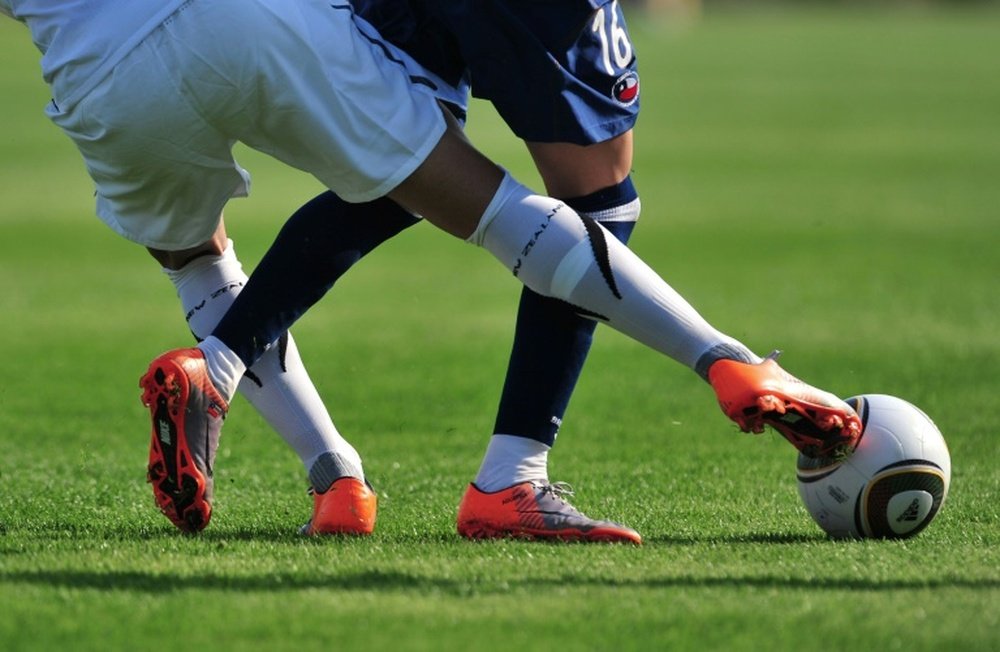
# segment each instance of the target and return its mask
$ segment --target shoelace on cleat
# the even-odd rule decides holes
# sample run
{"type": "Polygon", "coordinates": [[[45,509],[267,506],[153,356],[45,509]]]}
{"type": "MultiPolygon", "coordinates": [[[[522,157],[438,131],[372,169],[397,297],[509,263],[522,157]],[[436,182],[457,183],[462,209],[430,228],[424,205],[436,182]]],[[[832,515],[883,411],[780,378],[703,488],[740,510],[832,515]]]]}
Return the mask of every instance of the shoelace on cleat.
{"type": "Polygon", "coordinates": [[[560,481],[546,484],[538,485],[540,490],[544,494],[548,494],[564,503],[568,503],[565,497],[570,497],[576,494],[569,483],[560,481]]]}

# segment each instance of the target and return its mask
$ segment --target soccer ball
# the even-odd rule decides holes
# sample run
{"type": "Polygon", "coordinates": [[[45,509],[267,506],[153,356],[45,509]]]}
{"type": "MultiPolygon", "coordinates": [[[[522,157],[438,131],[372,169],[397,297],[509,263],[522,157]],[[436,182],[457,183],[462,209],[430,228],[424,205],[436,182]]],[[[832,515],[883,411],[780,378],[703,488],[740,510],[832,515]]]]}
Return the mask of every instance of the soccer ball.
{"type": "Polygon", "coordinates": [[[923,530],[937,514],[948,493],[951,471],[950,455],[941,433],[929,417],[914,405],[893,396],[870,394],[846,399],[862,419],[863,430],[856,449],[845,458],[811,458],[800,454],[797,463],[797,478],[799,494],[811,516],[820,527],[834,538],[909,538],[923,530]]]}

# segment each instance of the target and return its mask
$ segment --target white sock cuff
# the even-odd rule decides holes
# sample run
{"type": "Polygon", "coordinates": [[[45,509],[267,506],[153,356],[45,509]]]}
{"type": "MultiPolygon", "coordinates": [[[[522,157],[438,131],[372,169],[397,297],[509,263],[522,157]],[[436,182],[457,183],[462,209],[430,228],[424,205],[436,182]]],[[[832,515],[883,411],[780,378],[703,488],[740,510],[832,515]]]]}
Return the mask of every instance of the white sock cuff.
{"type": "Polygon", "coordinates": [[[210,379],[215,387],[229,403],[236,392],[239,382],[246,370],[245,366],[238,356],[221,341],[213,336],[209,336],[197,345],[205,356],[210,379]]]}
{"type": "Polygon", "coordinates": [[[482,215],[476,228],[466,241],[477,246],[482,246],[488,229],[493,220],[500,212],[503,206],[514,196],[526,197],[533,194],[530,189],[521,184],[516,180],[505,169],[503,178],[495,194],[482,215]]]}
{"type": "Polygon", "coordinates": [[[220,268],[222,275],[237,269],[242,275],[242,267],[235,253],[233,240],[229,239],[226,247],[220,255],[208,255],[200,256],[192,260],[179,269],[175,270],[163,267],[162,270],[174,284],[179,293],[187,288],[190,284],[195,283],[204,278],[205,273],[213,268],[220,268]]]}
{"type": "Polygon", "coordinates": [[[498,491],[525,481],[539,481],[544,483],[548,481],[547,466],[547,457],[550,447],[533,439],[505,434],[494,434],[491,438],[475,481],[480,490],[488,492],[498,491]]]}
{"type": "Polygon", "coordinates": [[[236,255],[231,239],[221,255],[199,256],[178,270],[163,269],[175,287],[190,330],[198,337],[204,337],[210,334],[231,303],[233,298],[242,288],[248,279],[236,255]]]}

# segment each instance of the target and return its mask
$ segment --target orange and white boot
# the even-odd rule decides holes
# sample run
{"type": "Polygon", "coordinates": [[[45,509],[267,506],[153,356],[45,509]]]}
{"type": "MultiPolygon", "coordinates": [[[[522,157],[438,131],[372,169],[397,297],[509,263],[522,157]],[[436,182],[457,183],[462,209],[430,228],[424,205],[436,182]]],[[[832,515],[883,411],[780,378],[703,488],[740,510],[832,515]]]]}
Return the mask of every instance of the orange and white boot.
{"type": "Polygon", "coordinates": [[[590,542],[641,544],[642,538],[635,530],[615,522],[592,519],[583,514],[566,501],[564,497],[572,495],[572,489],[565,483],[543,483],[535,481],[526,481],[496,492],[483,492],[474,483],[468,486],[458,510],[457,529],[461,536],[472,539],[509,538],[590,542]]]}
{"type": "Polygon", "coordinates": [[[835,395],[811,386],[783,370],[776,361],[778,351],[756,364],[727,359],[718,360],[708,369],[708,380],[714,389],[723,412],[745,432],[761,433],[766,425],[775,429],[803,454],[812,457],[822,457],[842,455],[852,451],[862,432],[862,423],[854,409],[835,395]]]}
{"type": "Polygon", "coordinates": [[[178,528],[186,532],[198,532],[208,525],[212,512],[214,462],[228,405],[209,379],[204,354],[196,348],[169,351],[154,359],[140,381],[143,403],[150,411],[152,429],[147,478],[152,487],[156,504],[166,517],[178,528]]]}
{"type": "Polygon", "coordinates": [[[377,512],[377,495],[366,482],[352,477],[341,477],[334,481],[326,492],[319,493],[309,489],[314,499],[314,508],[311,520],[300,528],[300,533],[304,535],[370,535],[374,530],[377,512]]]}

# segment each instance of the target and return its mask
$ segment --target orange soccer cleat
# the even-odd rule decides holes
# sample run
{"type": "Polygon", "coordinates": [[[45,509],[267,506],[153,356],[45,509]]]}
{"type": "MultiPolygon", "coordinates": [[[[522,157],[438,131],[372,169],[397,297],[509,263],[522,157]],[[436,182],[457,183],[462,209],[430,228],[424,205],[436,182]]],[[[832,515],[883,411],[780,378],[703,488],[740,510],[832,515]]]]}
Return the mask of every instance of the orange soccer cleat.
{"type": "Polygon", "coordinates": [[[299,531],[304,535],[336,534],[345,535],[370,535],[374,529],[377,511],[377,496],[367,483],[352,477],[341,477],[333,482],[327,491],[320,493],[310,490],[314,499],[314,509],[312,517],[299,531]]]}
{"type": "Polygon", "coordinates": [[[714,389],[723,412],[745,432],[761,433],[766,425],[773,427],[801,452],[810,457],[822,457],[843,455],[854,449],[862,430],[861,419],[848,404],[834,395],[811,386],[783,370],[776,361],[777,351],[756,365],[727,359],[717,361],[709,368],[708,379],[714,389]]]}
{"type": "Polygon", "coordinates": [[[214,461],[228,405],[211,383],[202,351],[196,348],[169,351],[155,359],[140,380],[143,404],[150,409],[152,431],[147,478],[152,487],[156,504],[174,525],[185,532],[198,532],[208,525],[212,511],[214,461]]]}
{"type": "Polygon", "coordinates": [[[641,536],[634,530],[614,522],[594,520],[581,513],[562,497],[574,493],[566,483],[545,484],[531,481],[521,483],[500,491],[491,493],[482,492],[474,483],[469,485],[459,507],[457,523],[458,534],[471,539],[506,538],[504,537],[538,540],[550,540],[642,544],[641,536]]]}

